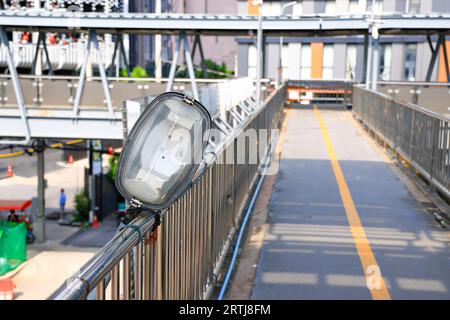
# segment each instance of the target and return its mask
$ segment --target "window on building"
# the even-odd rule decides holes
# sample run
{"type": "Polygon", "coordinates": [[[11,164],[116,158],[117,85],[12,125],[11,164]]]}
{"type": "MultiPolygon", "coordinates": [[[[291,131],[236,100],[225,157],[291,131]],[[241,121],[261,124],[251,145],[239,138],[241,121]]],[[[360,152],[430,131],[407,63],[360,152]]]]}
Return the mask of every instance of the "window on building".
{"type": "Polygon", "coordinates": [[[386,81],[390,80],[391,76],[392,56],[392,45],[390,44],[382,44],[380,48],[380,74],[379,78],[382,80],[386,81]]]}
{"type": "Polygon", "coordinates": [[[351,14],[359,13],[360,12],[359,7],[359,0],[350,0],[349,3],[348,12],[351,14]]]}
{"type": "Polygon", "coordinates": [[[334,45],[332,44],[326,44],[325,46],[324,44],[323,54],[322,77],[324,80],[328,80],[333,79],[334,59],[334,45]]]}
{"type": "Polygon", "coordinates": [[[257,74],[257,58],[258,60],[257,54],[257,50],[256,46],[252,45],[250,45],[248,49],[248,77],[252,78],[256,78],[257,74]]]}
{"type": "Polygon", "coordinates": [[[421,2],[420,0],[406,0],[405,8],[405,12],[412,13],[418,13],[420,12],[420,8],[421,2]]]}
{"type": "Polygon", "coordinates": [[[372,6],[372,1],[367,1],[367,11],[372,12],[370,11],[378,12],[382,12],[384,8],[383,5],[383,0],[374,0],[372,6]]]}
{"type": "Polygon", "coordinates": [[[357,46],[353,44],[349,44],[351,45],[347,45],[346,54],[345,76],[346,80],[354,80],[356,77],[356,72],[357,52],[357,46]]]}
{"type": "Polygon", "coordinates": [[[336,14],[336,1],[334,0],[329,0],[325,1],[325,14],[336,14]]]}
{"type": "Polygon", "coordinates": [[[263,1],[262,11],[262,15],[265,16],[277,16],[281,15],[281,1],[271,1],[269,2],[265,1],[264,3],[263,1]]]}
{"type": "Polygon", "coordinates": [[[303,44],[301,50],[301,66],[300,75],[301,79],[310,79],[311,77],[311,66],[312,62],[311,49],[311,45],[307,44],[303,44]]]}
{"type": "Polygon", "coordinates": [[[405,80],[410,81],[415,81],[416,79],[416,62],[417,48],[417,44],[409,44],[407,45],[406,46],[405,55],[404,76],[405,80]]]}
{"type": "Polygon", "coordinates": [[[303,2],[299,1],[300,2],[295,3],[292,8],[292,15],[297,16],[302,15],[303,13],[303,2]]]}
{"type": "Polygon", "coordinates": [[[281,55],[281,59],[282,75],[282,79],[288,79],[288,72],[289,54],[289,49],[288,45],[284,45],[282,46],[281,55]]]}

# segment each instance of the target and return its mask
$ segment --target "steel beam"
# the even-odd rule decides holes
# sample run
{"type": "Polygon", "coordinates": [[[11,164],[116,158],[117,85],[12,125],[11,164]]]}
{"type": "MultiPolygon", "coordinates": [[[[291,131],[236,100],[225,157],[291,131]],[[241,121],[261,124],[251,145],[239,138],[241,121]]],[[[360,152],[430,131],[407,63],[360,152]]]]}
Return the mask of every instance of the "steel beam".
{"type": "MultiPolygon", "coordinates": [[[[79,18],[79,27],[82,31],[93,29],[100,33],[136,32],[160,34],[177,34],[180,30],[190,34],[201,33],[205,35],[248,35],[249,31],[256,31],[258,27],[258,21],[257,17],[234,15],[153,14],[131,13],[110,13],[106,14],[88,13],[79,18]]],[[[264,33],[269,36],[294,35],[303,35],[307,34],[316,35],[325,33],[339,35],[351,33],[356,34],[365,34],[370,24],[367,20],[367,15],[361,14],[321,15],[312,14],[299,17],[282,16],[278,17],[263,17],[264,23],[264,33]]],[[[446,14],[413,15],[391,14],[387,13],[376,17],[383,21],[379,31],[391,34],[404,34],[408,32],[412,34],[426,34],[428,30],[444,31],[448,30],[450,15],[446,14]]],[[[26,12],[3,10],[0,14],[0,19],[4,25],[8,25],[12,28],[37,28],[49,31],[61,31],[67,29],[67,19],[71,17],[71,13],[55,12],[26,12]]]]}
{"type": "Polygon", "coordinates": [[[377,91],[378,80],[379,76],[380,62],[380,42],[378,37],[373,39],[373,47],[372,68],[372,73],[371,90],[376,91],[377,91]]]}
{"type": "Polygon", "coordinates": [[[120,48],[123,60],[124,60],[124,64],[126,69],[127,76],[130,77],[130,67],[125,50],[125,47],[123,41],[123,35],[121,35],[120,40],[120,48]]]}
{"type": "Polygon", "coordinates": [[[185,32],[181,32],[178,36],[175,51],[173,57],[167,85],[166,91],[173,91],[173,85],[176,74],[176,69],[180,51],[182,43],[186,62],[190,80],[192,89],[193,97],[197,100],[199,100],[199,96],[196,82],[194,66],[193,65],[191,53],[190,53],[188,40],[185,32]]]}
{"type": "Polygon", "coordinates": [[[119,65],[120,63],[120,58],[123,58],[126,70],[127,75],[129,78],[130,74],[130,69],[125,52],[125,50],[123,42],[123,35],[121,34],[117,34],[114,48],[113,55],[110,66],[107,69],[109,77],[113,75],[113,67],[116,63],[116,58],[118,50],[119,52],[119,65]]]}
{"type": "Polygon", "coordinates": [[[184,39],[184,45],[183,45],[185,56],[187,66],[189,75],[191,82],[191,86],[194,99],[199,100],[199,95],[197,85],[196,83],[195,72],[193,64],[192,57],[190,53],[188,40],[186,34],[182,32],[182,36],[184,39]]]}
{"type": "Polygon", "coordinates": [[[448,55],[446,42],[445,41],[445,34],[442,34],[442,40],[443,38],[442,45],[444,58],[445,66],[446,70],[447,82],[450,82],[450,71],[448,55]]]}
{"type": "MultiPolygon", "coordinates": [[[[431,57],[427,73],[425,81],[428,82],[432,81],[431,80],[432,74],[436,63],[440,48],[442,44],[442,38],[439,34],[436,46],[434,49],[432,49],[432,57],[431,57]]],[[[431,49],[432,48],[432,44],[429,45],[431,45],[431,49]]]]}
{"type": "Polygon", "coordinates": [[[87,64],[88,62],[91,47],[91,43],[94,43],[95,53],[97,57],[99,70],[104,94],[106,100],[106,104],[111,117],[113,117],[113,113],[112,102],[105,70],[104,68],[103,61],[98,42],[96,32],[93,30],[89,30],[87,44],[85,50],[82,65],[80,72],[77,90],[74,102],[73,115],[75,119],[78,117],[79,109],[86,79],[87,64]]]}
{"type": "Polygon", "coordinates": [[[84,88],[85,81],[86,77],[87,65],[89,57],[93,33],[89,31],[88,37],[87,44],[85,49],[80,72],[78,84],[75,99],[74,101],[73,116],[75,119],[78,115],[79,109],[84,88]]]}
{"type": "Polygon", "coordinates": [[[202,70],[204,78],[208,78],[208,71],[205,59],[204,54],[203,48],[201,40],[200,35],[196,34],[194,37],[194,40],[192,52],[192,59],[194,59],[197,47],[198,45],[200,55],[201,63],[202,70]]]}
{"type": "MultiPolygon", "coordinates": [[[[119,39],[120,35],[117,35],[116,40],[114,45],[113,54],[111,61],[111,63],[108,67],[107,70],[108,76],[112,77],[114,69],[113,68],[116,64],[116,59],[118,48],[120,44],[119,39]]],[[[120,54],[119,52],[119,56],[120,58],[120,54]]]]}
{"type": "Polygon", "coordinates": [[[167,84],[166,91],[172,91],[174,79],[175,79],[177,65],[179,53],[181,45],[182,38],[180,34],[177,39],[177,41],[172,61],[167,84]]]}
{"type": "MultiPolygon", "coordinates": [[[[27,115],[31,136],[35,138],[71,138],[94,139],[115,139],[122,140],[123,128],[121,120],[122,116],[121,112],[115,111],[113,121],[110,117],[110,113],[106,110],[82,110],[78,116],[77,121],[73,121],[73,114],[71,109],[54,109],[28,108],[27,115]]],[[[0,137],[5,137],[16,138],[24,136],[20,126],[21,121],[19,111],[15,108],[6,108],[1,108],[0,117],[0,137]]],[[[0,144],[15,144],[14,140],[8,143],[4,140],[0,140],[0,144]]],[[[134,118],[129,123],[130,129],[136,120],[134,118]]],[[[131,110],[127,113],[134,114],[131,110]]]]}
{"type": "Polygon", "coordinates": [[[365,68],[365,83],[366,89],[369,89],[370,87],[371,74],[372,66],[372,43],[373,41],[372,36],[370,30],[369,33],[367,37],[367,49],[366,47],[367,52],[367,56],[365,68]]]}
{"type": "Polygon", "coordinates": [[[93,32],[92,41],[94,42],[94,46],[95,46],[98,63],[99,73],[100,71],[100,76],[108,110],[110,114],[111,119],[114,115],[112,104],[112,100],[111,95],[109,90],[108,81],[106,75],[105,69],[103,63],[103,56],[101,53],[95,31],[90,31],[93,32]]]}
{"type": "MultiPolygon", "coordinates": [[[[24,101],[24,97],[21,85],[16,67],[12,56],[6,31],[4,27],[0,25],[0,42],[4,44],[6,58],[11,77],[12,80],[17,103],[20,114],[21,124],[20,122],[19,126],[24,128],[24,132],[20,135],[25,137],[24,140],[11,141],[11,143],[18,144],[28,144],[31,138],[30,133],[30,129],[27,121],[26,110],[24,101]]],[[[4,141],[4,143],[8,143],[8,141],[4,141]]]]}
{"type": "Polygon", "coordinates": [[[255,96],[257,108],[261,107],[261,79],[263,76],[263,53],[262,55],[263,47],[263,30],[262,32],[263,25],[262,20],[263,22],[262,13],[262,1],[261,1],[258,18],[257,39],[257,72],[256,79],[256,98],[255,96]]]}
{"type": "Polygon", "coordinates": [[[45,56],[46,54],[46,59],[49,69],[49,75],[53,75],[54,74],[53,69],[48,52],[45,40],[45,33],[41,32],[39,32],[38,39],[36,45],[35,55],[33,61],[31,71],[32,75],[36,75],[36,66],[39,52],[41,49],[40,47],[42,42],[42,46],[44,50],[45,56]]]}
{"type": "Polygon", "coordinates": [[[45,166],[44,141],[38,141],[38,143],[42,149],[37,154],[37,190],[38,195],[36,220],[34,224],[34,227],[36,235],[36,240],[38,243],[42,243],[46,241],[45,230],[45,183],[45,166]]]}

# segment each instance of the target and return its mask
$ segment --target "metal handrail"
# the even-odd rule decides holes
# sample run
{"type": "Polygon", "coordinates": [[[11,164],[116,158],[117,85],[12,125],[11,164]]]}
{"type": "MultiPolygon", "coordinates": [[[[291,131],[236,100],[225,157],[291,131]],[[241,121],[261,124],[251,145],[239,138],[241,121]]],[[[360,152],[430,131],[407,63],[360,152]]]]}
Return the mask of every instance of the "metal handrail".
{"type": "MultiPolygon", "coordinates": [[[[198,299],[207,299],[211,297],[213,289],[225,259],[253,186],[260,172],[260,164],[265,163],[264,159],[260,159],[259,164],[231,164],[220,162],[234,147],[231,142],[237,140],[246,128],[263,129],[276,129],[280,127],[282,109],[286,99],[287,87],[286,85],[271,94],[262,106],[251,113],[218,144],[216,151],[218,159],[195,185],[161,215],[161,223],[156,232],[152,232],[156,217],[151,214],[142,214],[123,229],[97,254],[48,298],[53,299],[73,300],[90,298],[103,299],[198,299]]],[[[267,144],[267,151],[263,157],[270,157],[270,136],[265,143],[258,138],[258,144],[267,144]]]]}
{"type": "Polygon", "coordinates": [[[132,228],[125,228],[120,231],[91,259],[74,275],[65,281],[64,285],[57,289],[49,298],[53,300],[75,300],[86,299],[88,295],[101,281],[114,266],[139,242],[141,235],[149,232],[155,224],[155,214],[143,213],[133,221],[132,228]]]}
{"type": "Polygon", "coordinates": [[[376,91],[370,90],[372,89],[364,89],[364,90],[372,93],[389,100],[395,101],[395,102],[411,109],[413,109],[419,112],[427,114],[432,117],[437,118],[444,121],[450,121],[449,117],[438,113],[426,108],[427,107],[420,106],[409,102],[401,101],[397,99],[391,97],[387,94],[376,91]]]}
{"type": "Polygon", "coordinates": [[[430,111],[423,107],[397,100],[381,93],[354,86],[353,95],[353,114],[372,131],[388,144],[390,148],[399,153],[416,170],[427,180],[431,186],[442,193],[445,197],[450,198],[450,118],[446,116],[430,111]]]}

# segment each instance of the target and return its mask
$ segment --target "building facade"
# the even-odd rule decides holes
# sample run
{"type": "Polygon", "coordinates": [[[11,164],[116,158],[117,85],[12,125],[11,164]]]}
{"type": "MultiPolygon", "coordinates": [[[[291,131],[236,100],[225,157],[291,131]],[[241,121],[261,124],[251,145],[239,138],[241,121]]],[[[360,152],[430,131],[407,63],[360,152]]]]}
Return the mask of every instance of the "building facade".
{"type": "MultiPolygon", "coordinates": [[[[363,81],[365,73],[365,36],[349,36],[347,37],[284,37],[280,48],[280,37],[265,37],[264,42],[264,77],[276,79],[281,59],[282,78],[287,79],[343,79],[363,81]]],[[[162,13],[210,14],[256,14],[249,3],[253,0],[59,0],[30,0],[26,1],[10,0],[0,0],[3,8],[11,10],[32,10],[38,8],[51,11],[69,10],[72,5],[78,6],[82,11],[113,12],[141,12],[154,13],[158,2],[162,13]]],[[[264,0],[262,11],[262,15],[290,15],[295,16],[321,14],[359,14],[371,12],[422,14],[437,13],[450,13],[450,0],[300,0],[294,2],[290,0],[264,0]]],[[[379,39],[381,43],[379,72],[381,80],[392,81],[425,81],[432,53],[426,36],[383,36],[379,39]]],[[[255,77],[257,56],[255,36],[231,37],[201,36],[205,57],[219,64],[224,63],[240,77],[255,77]]],[[[154,76],[155,57],[160,56],[165,66],[163,76],[167,75],[175,41],[174,37],[163,35],[159,53],[155,41],[155,35],[130,35],[125,42],[130,67],[139,66],[146,68],[150,76],[154,76]]],[[[53,67],[66,73],[80,68],[85,44],[85,35],[74,36],[69,33],[47,35],[47,42],[53,67]]],[[[15,60],[19,68],[30,69],[33,57],[33,44],[37,39],[37,34],[32,35],[22,32],[14,32],[13,37],[15,60]]],[[[447,81],[444,56],[441,49],[431,77],[431,81],[447,81]]],[[[110,65],[115,38],[107,34],[101,44],[105,65],[110,65]]],[[[6,61],[0,48],[0,67],[5,67],[6,61]]],[[[200,66],[200,57],[197,53],[193,62],[200,66]]],[[[94,66],[98,63],[94,54],[91,60],[94,66]]],[[[446,45],[450,54],[450,42],[446,41],[446,45]]]]}
{"type": "MultiPolygon", "coordinates": [[[[265,38],[264,59],[264,76],[275,79],[281,55],[282,78],[296,80],[319,79],[343,79],[359,81],[364,81],[364,36],[349,36],[348,37],[320,38],[283,38],[283,44],[280,51],[280,38],[271,37],[265,38]]],[[[267,1],[263,3],[262,15],[291,15],[295,16],[317,14],[339,14],[348,13],[357,14],[374,11],[380,13],[408,13],[413,14],[450,13],[450,1],[446,0],[310,0],[297,1],[294,5],[283,6],[293,1],[267,1]]],[[[403,37],[383,36],[379,38],[381,43],[380,58],[380,80],[391,81],[425,81],[426,76],[432,52],[425,36],[409,36],[403,37]]],[[[238,45],[238,76],[256,76],[256,68],[257,54],[254,39],[249,37],[236,38],[238,45]]],[[[447,81],[444,58],[442,49],[431,78],[432,81],[447,81]]],[[[247,14],[249,9],[248,1],[240,0],[238,4],[238,14],[247,14]]],[[[450,42],[446,41],[446,45],[450,50],[450,42]]]]}

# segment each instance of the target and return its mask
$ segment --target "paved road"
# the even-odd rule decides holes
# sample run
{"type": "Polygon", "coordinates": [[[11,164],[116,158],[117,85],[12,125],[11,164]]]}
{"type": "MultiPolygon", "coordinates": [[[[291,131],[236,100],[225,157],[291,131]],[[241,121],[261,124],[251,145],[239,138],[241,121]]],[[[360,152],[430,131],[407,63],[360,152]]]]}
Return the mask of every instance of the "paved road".
{"type": "Polygon", "coordinates": [[[279,174],[269,208],[268,229],[262,249],[252,295],[253,299],[370,299],[374,298],[411,299],[450,299],[450,231],[441,229],[424,208],[407,190],[394,173],[382,154],[360,134],[356,125],[347,112],[326,110],[315,111],[294,109],[289,114],[279,174]],[[336,163],[330,162],[330,152],[336,156],[336,163]],[[320,127],[320,117],[325,128],[320,127]],[[387,286],[383,292],[383,282],[387,286]],[[340,171],[344,177],[338,177],[340,171]],[[366,283],[370,283],[370,291],[366,283]]]}

